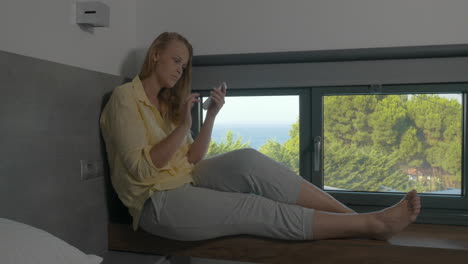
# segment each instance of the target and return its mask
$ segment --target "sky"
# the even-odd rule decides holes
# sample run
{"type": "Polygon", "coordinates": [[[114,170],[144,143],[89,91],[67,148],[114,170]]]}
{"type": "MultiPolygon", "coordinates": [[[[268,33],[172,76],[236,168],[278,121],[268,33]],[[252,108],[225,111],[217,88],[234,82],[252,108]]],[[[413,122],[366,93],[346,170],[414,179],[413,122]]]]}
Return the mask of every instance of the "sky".
{"type": "MultiPolygon", "coordinates": [[[[227,96],[225,99],[225,104],[216,118],[216,123],[223,124],[286,124],[290,125],[296,122],[299,115],[299,95],[289,95],[287,96],[247,96],[231,97],[227,96]]],[[[444,97],[450,99],[456,99],[461,103],[462,94],[439,94],[440,97],[444,97]]]]}
{"type": "Polygon", "coordinates": [[[254,96],[226,97],[224,106],[218,114],[216,119],[216,123],[223,124],[294,124],[299,116],[299,95],[287,96],[254,96]]]}
{"type": "Polygon", "coordinates": [[[458,93],[460,94],[439,94],[440,97],[443,97],[449,99],[456,99],[461,105],[462,99],[462,94],[458,93]]]}

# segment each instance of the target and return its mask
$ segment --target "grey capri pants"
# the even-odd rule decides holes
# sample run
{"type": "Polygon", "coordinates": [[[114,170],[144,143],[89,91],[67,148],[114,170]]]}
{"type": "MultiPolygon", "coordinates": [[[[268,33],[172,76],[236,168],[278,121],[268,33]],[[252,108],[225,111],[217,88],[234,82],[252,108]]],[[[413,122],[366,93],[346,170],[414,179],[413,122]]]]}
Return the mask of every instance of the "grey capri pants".
{"type": "Polygon", "coordinates": [[[301,185],[304,180],[292,170],[261,153],[253,149],[248,148],[233,151],[201,161],[195,166],[193,173],[194,183],[188,183],[178,188],[156,192],[145,203],[140,221],[140,227],[144,230],[155,235],[171,239],[187,241],[202,240],[231,235],[246,234],[289,240],[305,240],[312,239],[312,218],[314,210],[296,205],[301,185]]]}

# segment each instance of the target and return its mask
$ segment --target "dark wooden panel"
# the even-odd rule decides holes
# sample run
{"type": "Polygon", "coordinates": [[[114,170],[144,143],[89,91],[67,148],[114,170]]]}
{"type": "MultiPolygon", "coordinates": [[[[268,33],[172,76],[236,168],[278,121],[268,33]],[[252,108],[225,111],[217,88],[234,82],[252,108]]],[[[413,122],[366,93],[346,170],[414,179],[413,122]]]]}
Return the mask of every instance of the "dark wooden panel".
{"type": "MultiPolygon", "coordinates": [[[[398,240],[388,242],[362,239],[307,241],[288,241],[249,236],[234,236],[203,241],[189,242],[175,241],[159,237],[140,231],[134,232],[129,225],[117,224],[109,224],[109,249],[115,250],[178,256],[187,256],[205,258],[255,262],[262,263],[343,263],[344,260],[348,263],[406,263],[410,262],[421,263],[439,263],[443,261],[468,261],[468,246],[462,250],[420,247],[415,244],[408,246],[396,245],[398,240]]],[[[430,224],[420,227],[410,228],[406,236],[411,236],[411,232],[416,232],[430,228],[430,224]]]]}

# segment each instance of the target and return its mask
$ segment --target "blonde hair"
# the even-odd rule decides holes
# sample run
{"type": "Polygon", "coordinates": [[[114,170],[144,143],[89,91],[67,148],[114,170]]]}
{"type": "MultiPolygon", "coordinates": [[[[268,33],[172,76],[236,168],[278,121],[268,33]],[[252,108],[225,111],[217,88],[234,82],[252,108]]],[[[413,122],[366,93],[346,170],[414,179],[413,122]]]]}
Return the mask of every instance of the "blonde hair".
{"type": "Polygon", "coordinates": [[[164,32],[155,39],[148,50],[139,75],[140,80],[146,79],[154,73],[156,66],[156,62],[152,59],[160,52],[164,51],[172,41],[180,41],[186,46],[189,52],[189,56],[186,67],[177,83],[171,88],[163,88],[158,95],[158,98],[161,104],[163,113],[161,113],[165,119],[169,119],[172,123],[177,124],[180,122],[182,108],[184,99],[191,93],[192,69],[192,64],[193,48],[186,38],[175,32],[164,32]]]}

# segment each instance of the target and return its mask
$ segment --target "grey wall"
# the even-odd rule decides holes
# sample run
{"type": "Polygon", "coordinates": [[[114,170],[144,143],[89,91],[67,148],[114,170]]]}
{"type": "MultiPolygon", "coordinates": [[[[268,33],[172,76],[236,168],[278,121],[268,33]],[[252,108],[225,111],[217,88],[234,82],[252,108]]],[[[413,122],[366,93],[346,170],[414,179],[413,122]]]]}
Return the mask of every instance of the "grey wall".
{"type": "MultiPolygon", "coordinates": [[[[162,260],[162,256],[111,251],[107,251],[107,224],[109,220],[123,222],[129,221],[125,208],[115,202],[116,197],[111,189],[107,169],[104,176],[84,181],[81,178],[80,160],[104,160],[105,155],[100,134],[98,121],[103,104],[113,88],[125,82],[124,78],[6,52],[0,51],[0,195],[0,217],[16,220],[44,230],[62,239],[85,253],[99,255],[104,258],[103,264],[124,264],[128,263],[151,264],[162,260]]],[[[187,264],[208,263],[205,259],[175,258],[161,263],[187,264]]],[[[209,263],[238,263],[213,260],[209,263]]]]}
{"type": "Polygon", "coordinates": [[[81,180],[80,160],[103,160],[103,156],[98,122],[104,96],[124,81],[121,77],[91,71],[0,51],[0,82],[1,86],[0,107],[0,217],[12,219],[43,229],[64,240],[86,253],[104,256],[107,263],[152,263],[159,257],[124,253],[107,252],[107,236],[109,184],[108,177],[100,177],[85,181],[81,180]]]}

